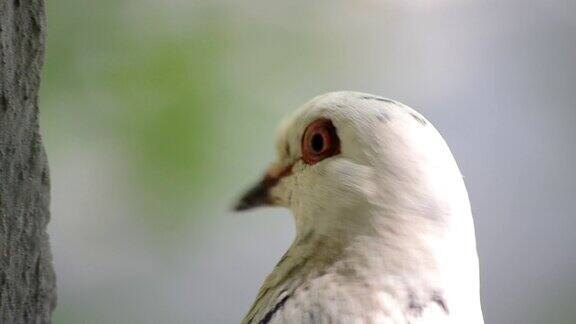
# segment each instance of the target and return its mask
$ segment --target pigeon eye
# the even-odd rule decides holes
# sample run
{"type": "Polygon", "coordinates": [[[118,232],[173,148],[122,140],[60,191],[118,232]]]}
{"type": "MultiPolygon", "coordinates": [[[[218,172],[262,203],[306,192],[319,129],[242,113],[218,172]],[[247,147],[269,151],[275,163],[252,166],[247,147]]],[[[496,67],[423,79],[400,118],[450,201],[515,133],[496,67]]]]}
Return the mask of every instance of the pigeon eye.
{"type": "Polygon", "coordinates": [[[320,153],[322,150],[324,146],[324,139],[323,135],[319,133],[315,133],[312,137],[311,141],[311,145],[312,151],[316,153],[320,153]]]}
{"type": "Polygon", "coordinates": [[[310,124],[307,128],[302,139],[302,158],[304,162],[311,165],[316,163],[326,158],[340,153],[340,142],[334,126],[330,120],[326,119],[318,119],[310,124]]]}

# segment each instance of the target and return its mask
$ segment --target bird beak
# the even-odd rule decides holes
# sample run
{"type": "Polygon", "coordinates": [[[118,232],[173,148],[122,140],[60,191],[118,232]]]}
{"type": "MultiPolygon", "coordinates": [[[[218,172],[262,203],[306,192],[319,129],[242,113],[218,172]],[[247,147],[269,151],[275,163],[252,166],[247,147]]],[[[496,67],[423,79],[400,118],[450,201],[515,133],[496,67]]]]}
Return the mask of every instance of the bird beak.
{"type": "Polygon", "coordinates": [[[273,164],[268,170],[262,180],[261,180],[244,194],[237,203],[234,208],[235,211],[242,211],[262,206],[272,206],[276,204],[273,200],[270,194],[271,189],[283,178],[291,174],[292,169],[292,165],[285,166],[287,165],[273,164]]]}

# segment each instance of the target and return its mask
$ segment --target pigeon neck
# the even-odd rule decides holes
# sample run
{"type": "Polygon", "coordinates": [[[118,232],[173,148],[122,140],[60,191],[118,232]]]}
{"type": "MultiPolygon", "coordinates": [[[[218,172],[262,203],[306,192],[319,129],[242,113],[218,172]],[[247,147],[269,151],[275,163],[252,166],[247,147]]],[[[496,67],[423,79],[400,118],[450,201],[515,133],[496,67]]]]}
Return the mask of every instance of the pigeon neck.
{"type": "Polygon", "coordinates": [[[396,285],[401,293],[408,292],[408,299],[417,297],[416,302],[426,300],[462,317],[467,313],[480,314],[476,317],[481,319],[478,264],[471,215],[462,215],[458,219],[448,218],[441,222],[433,218],[415,215],[375,213],[373,208],[369,214],[360,214],[357,209],[354,214],[355,220],[347,223],[342,215],[337,215],[340,222],[324,227],[298,227],[298,235],[289,252],[293,256],[300,260],[305,260],[306,267],[301,267],[306,276],[314,276],[324,273],[338,273],[347,282],[373,286],[376,282],[383,286],[396,285]],[[363,223],[359,219],[368,220],[363,223]]]}

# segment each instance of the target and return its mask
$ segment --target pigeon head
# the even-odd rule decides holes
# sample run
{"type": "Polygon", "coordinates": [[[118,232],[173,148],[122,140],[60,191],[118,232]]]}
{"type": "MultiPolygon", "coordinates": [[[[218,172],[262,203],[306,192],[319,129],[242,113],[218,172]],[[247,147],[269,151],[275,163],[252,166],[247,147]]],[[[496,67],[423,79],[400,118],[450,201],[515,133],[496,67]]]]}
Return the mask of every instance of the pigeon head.
{"type": "Polygon", "coordinates": [[[460,173],[451,153],[440,134],[422,115],[401,103],[373,95],[356,92],[333,92],[316,97],[296,110],[294,114],[282,123],[277,135],[277,158],[261,181],[243,196],[235,209],[242,210],[265,205],[276,205],[288,207],[295,216],[298,234],[303,234],[311,230],[325,235],[335,231],[356,234],[373,230],[375,218],[380,222],[393,221],[405,223],[410,221],[417,228],[428,222],[439,224],[453,221],[455,215],[470,213],[467,195],[460,173]]]}

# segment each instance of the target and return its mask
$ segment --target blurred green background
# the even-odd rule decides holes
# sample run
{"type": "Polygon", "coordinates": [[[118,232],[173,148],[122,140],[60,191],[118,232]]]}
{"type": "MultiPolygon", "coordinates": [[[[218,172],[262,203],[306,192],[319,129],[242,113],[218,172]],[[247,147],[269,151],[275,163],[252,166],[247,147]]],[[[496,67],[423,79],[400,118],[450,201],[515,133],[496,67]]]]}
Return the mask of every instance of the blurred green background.
{"type": "Polygon", "coordinates": [[[576,80],[576,23],[573,18],[576,7],[570,0],[528,4],[520,1],[301,1],[239,1],[64,0],[47,2],[48,42],[40,99],[42,126],[52,171],[52,219],[50,230],[59,287],[59,301],[54,323],[237,323],[254,297],[259,284],[289,244],[294,231],[288,211],[271,209],[236,215],[228,211],[238,193],[255,180],[274,156],[273,135],[281,118],[315,95],[332,90],[361,90],[397,99],[425,113],[447,138],[465,174],[475,212],[482,269],[483,306],[487,323],[575,323],[572,307],[576,301],[576,259],[571,251],[576,241],[569,228],[576,225],[571,199],[576,191],[573,171],[576,103],[573,85],[576,80]]]}

